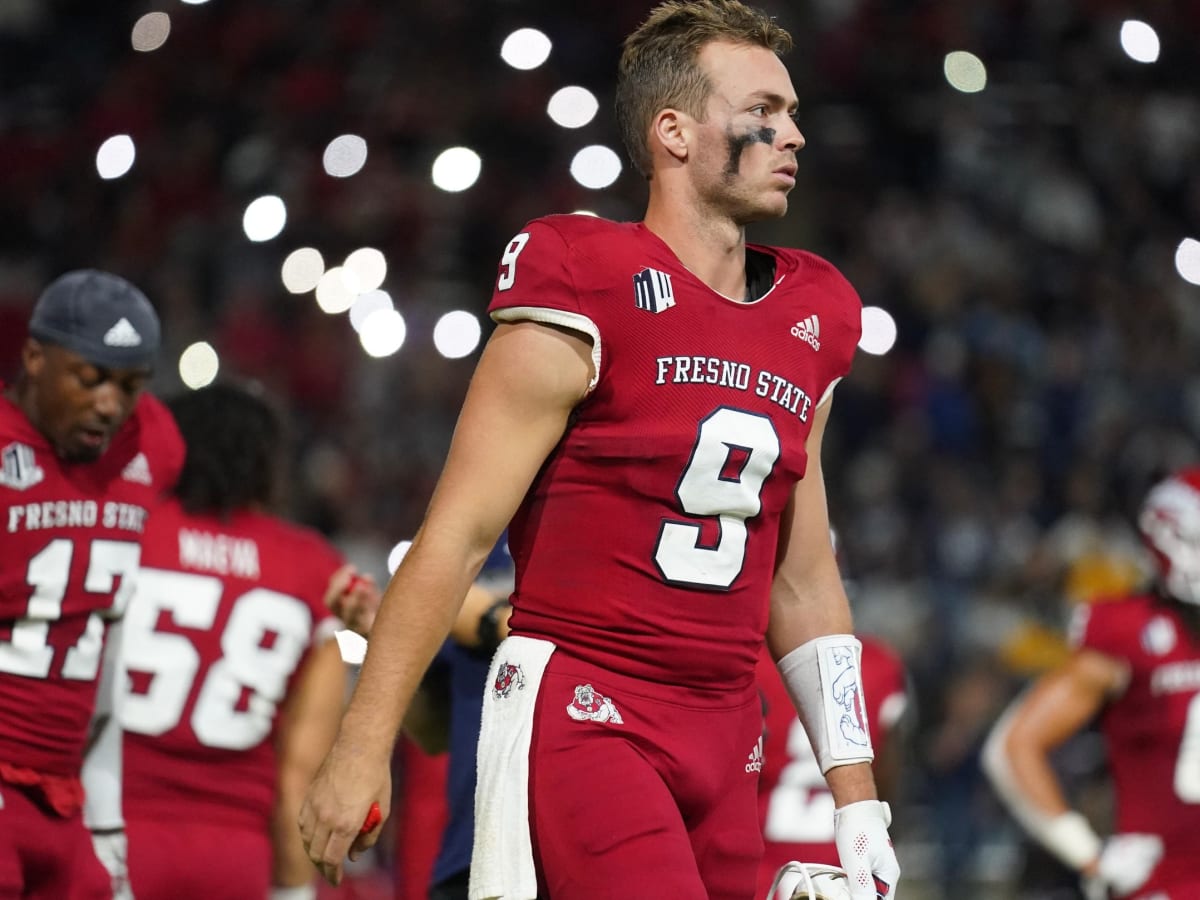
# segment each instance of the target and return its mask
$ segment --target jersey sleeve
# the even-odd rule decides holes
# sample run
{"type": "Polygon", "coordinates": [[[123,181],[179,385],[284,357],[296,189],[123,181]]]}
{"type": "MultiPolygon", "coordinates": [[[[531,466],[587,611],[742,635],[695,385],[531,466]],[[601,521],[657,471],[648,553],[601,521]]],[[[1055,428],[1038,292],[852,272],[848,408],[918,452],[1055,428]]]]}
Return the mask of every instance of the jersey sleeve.
{"type": "Polygon", "coordinates": [[[602,356],[600,331],[596,321],[583,310],[571,267],[572,253],[562,233],[544,220],[533,220],[508,243],[501,257],[496,283],[488,312],[496,323],[531,321],[563,327],[583,334],[592,341],[593,377],[589,390],[594,387],[599,375],[602,356]]]}
{"type": "Polygon", "coordinates": [[[161,496],[168,494],[176,485],[185,460],[186,448],[181,434],[173,417],[165,405],[157,397],[145,392],[139,399],[137,409],[142,431],[142,450],[146,455],[155,482],[154,486],[161,496]]]}
{"type": "Polygon", "coordinates": [[[1129,659],[1135,651],[1141,630],[1144,624],[1141,605],[1128,602],[1102,602],[1080,603],[1075,606],[1068,629],[1068,643],[1073,650],[1090,649],[1118,659],[1129,659]]]}

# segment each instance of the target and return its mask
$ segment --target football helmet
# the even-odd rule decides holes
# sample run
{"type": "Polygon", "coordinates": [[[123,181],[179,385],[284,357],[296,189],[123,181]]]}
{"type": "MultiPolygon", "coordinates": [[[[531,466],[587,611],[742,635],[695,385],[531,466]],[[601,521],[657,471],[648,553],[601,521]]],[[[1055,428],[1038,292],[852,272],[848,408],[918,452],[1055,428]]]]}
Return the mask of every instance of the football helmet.
{"type": "Polygon", "coordinates": [[[836,866],[790,861],[781,867],[775,877],[765,900],[852,900],[848,885],[848,878],[844,870],[836,866]]]}
{"type": "Polygon", "coordinates": [[[1141,510],[1138,522],[1142,537],[1155,559],[1161,584],[1169,595],[1183,602],[1200,605],[1200,467],[1193,467],[1179,472],[1155,485],[1148,493],[1141,510]]]}

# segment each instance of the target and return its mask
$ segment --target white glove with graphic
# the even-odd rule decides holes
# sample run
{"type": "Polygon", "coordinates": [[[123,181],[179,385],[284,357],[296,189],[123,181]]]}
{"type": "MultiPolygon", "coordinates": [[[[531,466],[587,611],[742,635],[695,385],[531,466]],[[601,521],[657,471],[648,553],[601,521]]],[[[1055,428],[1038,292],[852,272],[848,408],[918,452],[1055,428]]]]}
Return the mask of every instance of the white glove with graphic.
{"type": "Polygon", "coordinates": [[[113,895],[113,900],[134,900],[128,877],[127,862],[127,839],[123,829],[105,829],[92,831],[93,848],[97,858],[110,875],[113,895]]]}
{"type": "Polygon", "coordinates": [[[1161,838],[1156,835],[1140,833],[1126,833],[1112,836],[1105,841],[1100,855],[1097,874],[1083,879],[1083,891],[1088,900],[1106,900],[1130,896],[1145,884],[1163,856],[1163,846],[1161,838]]]}
{"type": "Polygon", "coordinates": [[[887,828],[892,823],[889,804],[875,800],[852,803],[835,811],[835,839],[840,861],[848,876],[851,900],[893,900],[900,873],[900,869],[887,828]]]}

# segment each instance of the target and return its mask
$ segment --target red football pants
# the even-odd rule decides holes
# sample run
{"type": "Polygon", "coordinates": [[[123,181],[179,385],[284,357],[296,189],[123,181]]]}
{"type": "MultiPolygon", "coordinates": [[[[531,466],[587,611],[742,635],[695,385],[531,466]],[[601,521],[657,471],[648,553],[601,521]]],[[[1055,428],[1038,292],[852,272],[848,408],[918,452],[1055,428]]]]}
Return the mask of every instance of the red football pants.
{"type": "Polygon", "coordinates": [[[94,855],[90,832],[84,827],[81,815],[63,818],[39,805],[30,794],[20,787],[0,782],[0,900],[15,898],[26,900],[63,900],[68,897],[111,898],[111,887],[107,873],[94,855]]]}
{"type": "Polygon", "coordinates": [[[755,755],[762,729],[761,706],[755,689],[721,694],[653,684],[594,668],[556,651],[551,657],[538,694],[530,753],[530,816],[540,895],[556,900],[620,900],[648,896],[718,900],[753,900],[756,871],[763,848],[757,812],[758,759],[755,755]],[[623,723],[577,720],[567,713],[578,686],[587,685],[611,700],[623,723]]]}
{"type": "Polygon", "coordinates": [[[130,882],[134,896],[139,900],[264,900],[271,886],[272,848],[268,833],[223,825],[187,822],[187,812],[182,811],[180,820],[170,821],[126,817],[130,882]]]}

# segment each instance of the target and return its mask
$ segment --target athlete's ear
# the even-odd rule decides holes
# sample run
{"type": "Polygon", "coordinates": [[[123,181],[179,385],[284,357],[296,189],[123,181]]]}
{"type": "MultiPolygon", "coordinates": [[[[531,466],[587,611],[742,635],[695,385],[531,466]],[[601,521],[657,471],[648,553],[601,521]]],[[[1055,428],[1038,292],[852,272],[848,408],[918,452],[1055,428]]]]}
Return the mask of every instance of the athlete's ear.
{"type": "Polygon", "coordinates": [[[660,111],[653,119],[650,132],[651,144],[662,147],[675,162],[682,163],[687,159],[694,121],[690,116],[679,110],[668,108],[660,111]]]}

